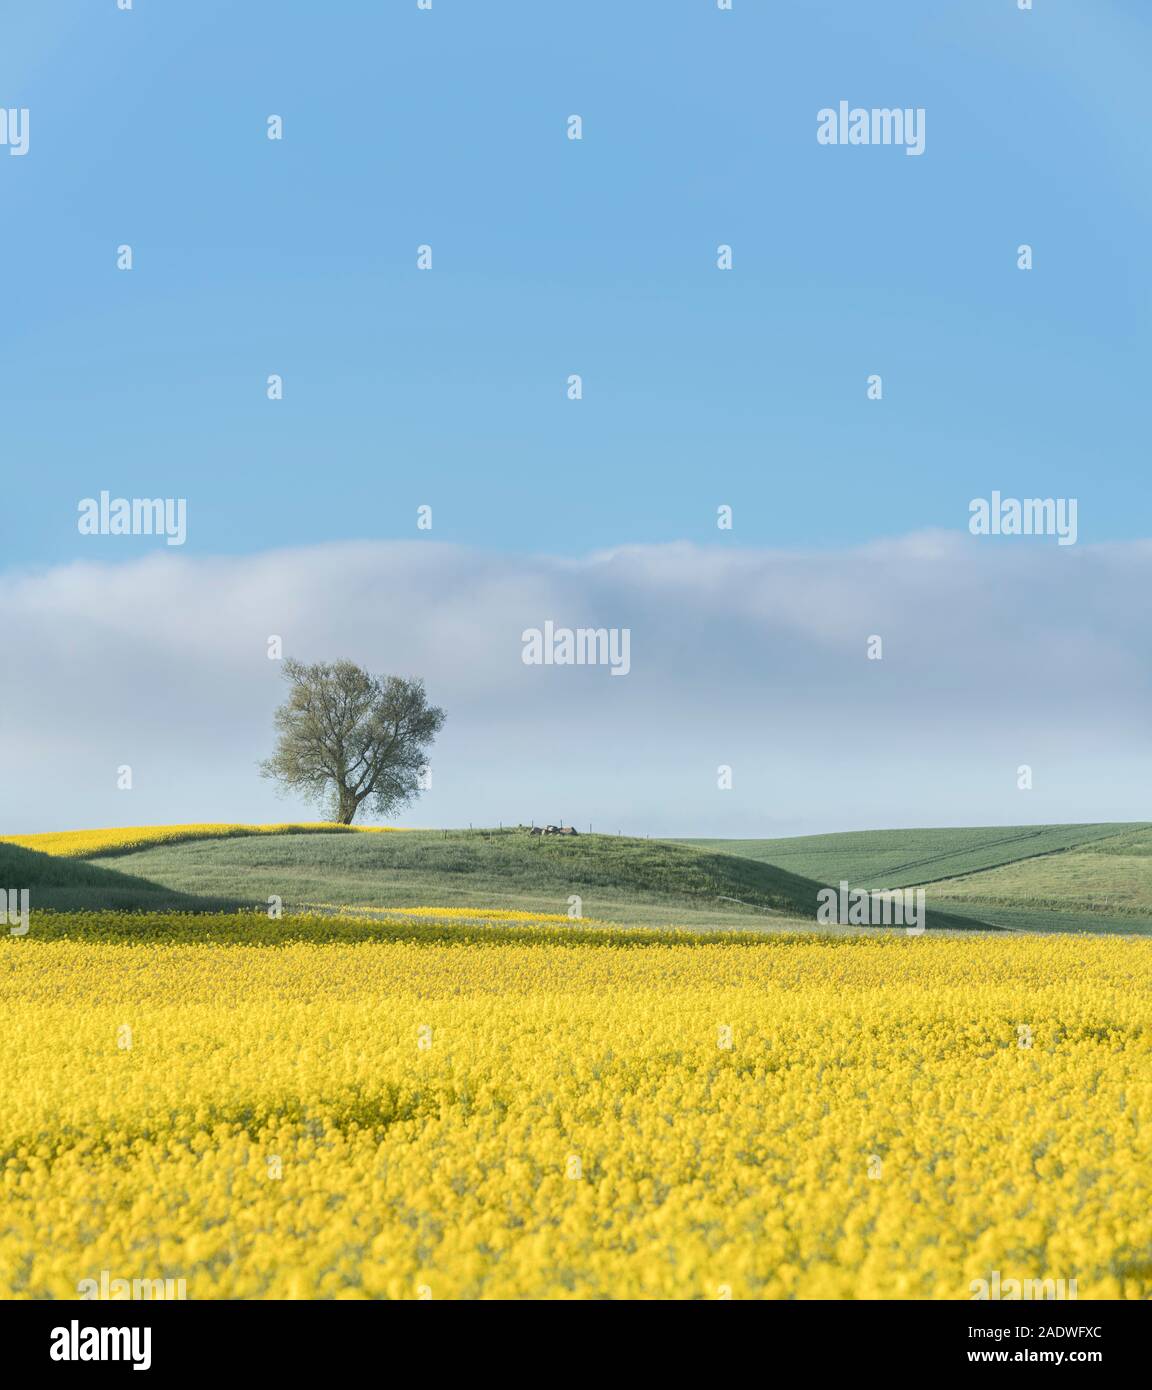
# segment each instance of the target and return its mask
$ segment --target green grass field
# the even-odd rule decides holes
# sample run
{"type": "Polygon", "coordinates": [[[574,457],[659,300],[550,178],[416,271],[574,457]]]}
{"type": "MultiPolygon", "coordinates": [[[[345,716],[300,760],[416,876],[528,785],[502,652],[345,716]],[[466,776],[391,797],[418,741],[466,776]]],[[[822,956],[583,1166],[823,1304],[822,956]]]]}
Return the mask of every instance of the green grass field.
{"type": "Polygon", "coordinates": [[[0,884],[30,888],[36,909],[206,912],[264,908],[274,895],[288,912],[424,907],[501,909],[564,915],[577,895],[583,917],[633,926],[676,926],[694,930],[815,929],[818,888],[845,880],[854,888],[926,887],[930,929],[1152,934],[1152,824],[1115,824],[865,832],[774,840],[665,842],[614,836],[534,837],[518,830],[416,831],[381,836],[331,831],[272,833],[182,840],[84,860],[61,858],[0,841],[0,884]]]}
{"type": "Polygon", "coordinates": [[[895,830],[857,832],[763,840],[730,840],[696,839],[678,841],[715,852],[740,855],[775,865],[807,878],[834,883],[844,879],[858,887],[891,888],[939,882],[1032,857],[1051,854],[1120,835],[1152,828],[1149,824],[1104,823],[1100,824],[895,830]]]}
{"type": "Polygon", "coordinates": [[[1070,918],[1110,923],[1113,930],[1136,929],[1152,915],[1152,828],[1133,828],[1107,838],[1090,841],[1058,854],[1022,860],[983,872],[946,880],[934,885],[935,893],[961,911],[973,910],[989,920],[1011,927],[1027,920],[1048,918],[1050,926],[1070,918]]]}
{"type": "MultiPolygon", "coordinates": [[[[200,893],[186,894],[101,863],[55,857],[0,841],[0,889],[29,889],[35,907],[61,911],[95,909],[192,911],[208,906],[200,893]]],[[[221,901],[215,905],[222,908],[231,904],[221,901]]]]}
{"type": "Polygon", "coordinates": [[[210,893],[220,897],[258,903],[275,893],[289,905],[436,906],[484,906],[566,913],[570,894],[582,897],[584,916],[636,918],[637,909],[700,909],[738,915],[806,913],[816,890],[804,880],[768,865],[659,842],[607,836],[544,838],[506,830],[469,832],[420,831],[381,837],[310,835],[207,841],[157,847],[117,857],[117,869],[183,894],[210,893]]]}
{"type": "MultiPolygon", "coordinates": [[[[582,916],[632,925],[673,925],[699,929],[797,926],[813,930],[819,883],[754,859],[665,842],[597,835],[561,838],[532,837],[521,831],[416,831],[393,835],[279,834],[183,841],[90,860],[65,860],[0,844],[0,877],[32,888],[39,908],[71,910],[104,906],[155,911],[265,907],[270,896],[281,898],[286,911],[348,907],[480,907],[564,914],[576,894],[582,916]]],[[[975,925],[961,916],[929,921],[929,927],[965,929],[975,925]]]]}
{"type": "Polygon", "coordinates": [[[772,840],[694,840],[681,842],[722,853],[742,854],[824,882],[846,880],[856,887],[880,888],[925,885],[929,903],[945,913],[953,913],[1011,930],[1152,934],[1152,825],[1145,823],[1096,823],[1083,825],[990,827],[859,832],[772,840]]]}

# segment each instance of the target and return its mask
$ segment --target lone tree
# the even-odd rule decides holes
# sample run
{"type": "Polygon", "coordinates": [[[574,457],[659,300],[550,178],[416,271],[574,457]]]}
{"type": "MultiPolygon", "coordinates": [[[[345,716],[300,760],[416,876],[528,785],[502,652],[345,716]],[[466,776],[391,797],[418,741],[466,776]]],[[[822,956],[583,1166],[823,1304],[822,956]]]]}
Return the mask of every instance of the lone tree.
{"type": "Polygon", "coordinates": [[[261,764],[261,774],[328,807],[332,820],[350,825],[365,800],[376,815],[388,816],[418,795],[420,771],[426,763],[427,749],[446,718],[443,710],[428,704],[422,680],[387,676],[374,677],[350,661],[307,664],[288,658],[282,671],[291,688],[287,699],[274,715],[279,741],[274,755],[261,764]]]}

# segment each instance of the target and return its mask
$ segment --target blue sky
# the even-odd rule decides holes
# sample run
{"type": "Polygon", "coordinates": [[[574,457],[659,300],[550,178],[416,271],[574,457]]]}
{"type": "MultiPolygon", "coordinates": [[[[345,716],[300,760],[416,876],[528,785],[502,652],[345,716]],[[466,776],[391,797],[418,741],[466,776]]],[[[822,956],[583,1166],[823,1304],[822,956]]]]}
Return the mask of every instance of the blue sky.
{"type": "Polygon", "coordinates": [[[0,338],[0,428],[6,515],[3,568],[140,556],[157,542],[79,537],[75,504],[94,493],[188,498],[189,555],[234,554],[323,541],[416,538],[415,507],[434,506],[434,539],[501,551],[572,554],[633,541],[832,548],[927,527],[963,528],[970,498],[990,493],[1077,496],[1082,543],[1145,536],[1149,275],[1149,126],[1142,106],[1152,15],[1134,3],[990,0],[946,4],[736,3],[726,14],[707,0],[521,0],[310,4],[137,2],[129,14],[107,1],[6,6],[0,104],[31,109],[30,155],[0,158],[4,308],[0,338]],[[924,106],[928,141],[920,159],[893,148],[822,148],[815,140],[817,110],[842,99],[865,106],[924,106]],[[717,504],[735,507],[733,533],[715,531],[717,504]],[[133,245],[136,269],[116,272],[115,247],[133,245]],[[1036,270],[1015,269],[1019,243],[1035,246],[1036,270]],[[718,243],[733,245],[734,271],[713,268],[718,243]],[[285,400],[264,398],[270,372],[284,375],[285,400]],[[269,113],[284,117],[283,142],[264,138],[269,113]],[[884,401],[866,400],[865,379],[883,374],[884,401]],[[585,399],[565,398],[570,372],[584,376],[585,399]],[[421,242],[433,245],[433,271],[414,269],[421,242]],[[571,113],[584,119],[582,142],[564,137],[571,113]]]}
{"type": "Polygon", "coordinates": [[[422,675],[450,717],[433,753],[434,786],[401,823],[453,825],[556,819],[649,834],[769,835],[886,826],[1138,819],[1147,814],[1152,558],[1147,507],[1151,127],[1146,114],[1152,16],[1141,1],[891,0],[739,0],[725,13],[710,0],[458,0],[322,3],[37,3],[5,6],[0,107],[30,109],[28,155],[0,154],[0,469],[4,470],[0,629],[17,661],[0,705],[0,764],[19,793],[0,832],[154,822],[315,818],[257,777],[283,686],[267,637],[303,660],[348,657],[375,671],[422,675]],[[548,621],[629,629],[632,672],[524,666],[520,633],[548,621]],[[992,494],[1078,499],[1077,543],[968,536],[969,501],[992,494]],[[187,499],[187,543],[79,534],[77,503],[100,494],[187,499]],[[925,152],[818,144],[817,113],[840,103],[925,109],[925,152]],[[1019,244],[1034,247],[1035,269],[1017,270],[1019,244]],[[717,506],[734,508],[733,530],[716,530],[717,506]],[[131,796],[117,788],[120,765],[135,769],[131,796]],[[866,399],[869,375],[883,376],[883,401],[866,399]],[[733,247],[733,270],[715,268],[719,244],[733,247]],[[266,399],[271,373],[284,378],[284,400],[266,399]],[[284,119],[283,141],[266,139],[268,116],[284,119]],[[432,532],[416,529],[418,506],[433,507],[432,532]]]}

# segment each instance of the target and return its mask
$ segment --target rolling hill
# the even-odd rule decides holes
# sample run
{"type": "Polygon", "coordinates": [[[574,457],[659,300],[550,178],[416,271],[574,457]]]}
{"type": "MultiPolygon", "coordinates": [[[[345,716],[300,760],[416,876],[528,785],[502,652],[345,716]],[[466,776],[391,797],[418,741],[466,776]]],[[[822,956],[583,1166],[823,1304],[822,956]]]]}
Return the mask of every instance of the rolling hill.
{"type": "Polygon", "coordinates": [[[1152,932],[1152,827],[1132,827],[1111,836],[1089,840],[1058,853],[1021,859],[983,872],[947,879],[933,885],[935,899],[962,912],[973,911],[992,924],[1037,930],[1089,929],[1152,932]]]}
{"type": "Polygon", "coordinates": [[[178,843],[120,855],[115,862],[120,870],[182,894],[210,893],[262,904],[274,893],[288,905],[435,906],[499,906],[565,913],[570,895],[580,895],[584,915],[636,921],[675,909],[741,916],[752,914],[812,915],[816,886],[787,871],[739,857],[713,854],[661,842],[602,836],[545,839],[511,831],[415,831],[393,836],[281,835],[178,843]]]}
{"type": "Polygon", "coordinates": [[[825,883],[845,879],[857,887],[890,888],[931,883],[1039,856],[1064,851],[1131,832],[1152,829],[1148,823],[1097,823],[1089,824],[864,831],[775,839],[720,840],[716,839],[691,839],[676,841],[720,853],[742,855],[825,883]]]}
{"type": "Polygon", "coordinates": [[[854,886],[876,888],[925,885],[930,906],[1008,929],[1051,931],[1089,931],[1152,934],[1152,825],[1145,823],[1094,823],[1074,825],[987,827],[859,832],[768,840],[682,840],[715,853],[741,854],[823,882],[846,880],[854,886]]]}
{"type": "MultiPolygon", "coordinates": [[[[264,908],[272,895],[281,898],[286,909],[360,907],[485,907],[565,914],[575,894],[583,916],[629,924],[748,928],[758,924],[814,926],[819,883],[781,867],[740,856],[666,842],[613,836],[535,837],[514,829],[475,831],[414,831],[391,835],[269,833],[188,839],[118,852],[114,861],[62,859],[8,844],[9,880],[35,889],[34,905],[51,908],[159,907],[169,902],[182,910],[237,905],[264,908]]],[[[928,926],[963,929],[978,925],[961,916],[937,917],[928,926]]]]}
{"type": "Polygon", "coordinates": [[[0,889],[29,890],[33,908],[47,908],[60,911],[75,911],[95,909],[192,911],[231,906],[232,902],[183,892],[103,865],[46,854],[0,840],[0,889]]]}
{"type": "Polygon", "coordinates": [[[864,832],[770,840],[658,841],[617,836],[533,837],[519,830],[411,831],[394,834],[358,834],[330,826],[178,826],[20,837],[0,844],[0,887],[30,888],[34,909],[116,909],[187,912],[266,907],[270,897],[281,898],[285,911],[423,907],[499,909],[564,915],[578,896],[582,916],[625,924],[715,928],[814,927],[819,887],[845,880],[856,889],[925,887],[931,928],[1152,934],[1152,824],[1083,824],[864,832]]]}

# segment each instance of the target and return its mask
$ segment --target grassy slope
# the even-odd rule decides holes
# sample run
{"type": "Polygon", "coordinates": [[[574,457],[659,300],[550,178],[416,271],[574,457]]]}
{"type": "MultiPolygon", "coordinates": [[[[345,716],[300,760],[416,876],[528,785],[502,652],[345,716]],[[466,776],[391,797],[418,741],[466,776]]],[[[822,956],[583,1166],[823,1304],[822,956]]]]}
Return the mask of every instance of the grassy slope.
{"type": "MultiPolygon", "coordinates": [[[[152,848],[117,857],[117,868],[178,892],[264,904],[270,894],[281,897],[288,909],[309,905],[500,907],[566,913],[570,894],[580,895],[584,916],[629,923],[749,926],[756,919],[778,925],[801,920],[814,927],[817,884],[779,867],[665,842],[599,835],[546,839],[508,830],[467,832],[418,831],[383,836],[269,836],[187,843],[152,848]]],[[[964,927],[972,923],[948,920],[928,925],[964,927]]]]}
{"type": "Polygon", "coordinates": [[[1135,829],[1057,854],[1018,862],[987,871],[946,880],[934,885],[936,895],[956,905],[958,911],[973,910],[1003,925],[1027,925],[1037,929],[1080,925],[1087,921],[1107,922],[1112,930],[1140,930],[1152,934],[1152,829],[1135,829]]]}
{"type": "Polygon", "coordinates": [[[928,884],[929,901],[944,911],[971,915],[992,925],[1026,930],[1128,932],[1152,935],[1152,828],[1146,824],[1105,823],[1068,826],[1002,827],[866,832],[777,840],[687,842],[747,854],[760,862],[775,862],[796,872],[872,887],[928,884]]]}
{"type": "Polygon", "coordinates": [[[87,859],[113,857],[160,844],[266,834],[355,833],[391,833],[390,828],[369,826],[345,826],[328,823],[290,823],[267,825],[232,823],[186,824],[133,827],[116,827],[4,836],[0,842],[62,857],[87,859]]]}
{"type": "Polygon", "coordinates": [[[760,862],[773,864],[805,877],[834,883],[844,879],[858,887],[891,888],[936,882],[1029,858],[1053,853],[1103,839],[1152,828],[1145,824],[1106,823],[1102,824],[898,830],[858,832],[768,840],[698,840],[680,841],[721,853],[745,855],[760,862]]]}
{"type": "Polygon", "coordinates": [[[231,904],[230,898],[210,901],[97,864],[61,858],[0,841],[0,889],[29,890],[31,907],[67,911],[97,907],[124,910],[141,909],[179,911],[202,910],[207,907],[225,908],[231,904]]]}
{"type": "MultiPolygon", "coordinates": [[[[580,894],[585,915],[602,917],[605,900],[618,905],[660,904],[712,908],[721,897],[738,898],[757,911],[794,912],[810,902],[810,885],[789,873],[741,859],[731,859],[658,842],[600,836],[546,839],[512,831],[472,832],[412,831],[402,836],[360,837],[335,836],[267,837],[163,846],[119,857],[117,867],[181,891],[243,896],[258,902],[275,893],[291,904],[398,906],[518,906],[554,912],[566,912],[568,895],[580,894]]],[[[740,904],[720,902],[718,910],[740,912],[740,904]]]]}
{"type": "Polygon", "coordinates": [[[0,842],[0,886],[32,889],[33,907],[206,910],[235,905],[264,906],[269,895],[281,896],[288,910],[306,905],[493,907],[564,913],[571,894],[580,894],[584,916],[627,923],[729,928],[798,925],[813,928],[817,886],[845,878],[855,886],[894,887],[926,883],[935,927],[995,926],[1044,931],[1114,931],[1152,933],[1152,825],[1111,825],[868,832],[784,840],[670,843],[609,836],[544,839],[513,831],[439,832],[360,836],[346,833],[276,834],[160,845],[97,861],[63,860],[0,842]]]}

